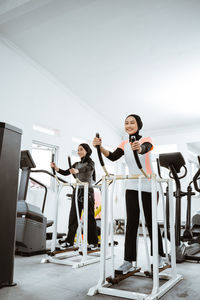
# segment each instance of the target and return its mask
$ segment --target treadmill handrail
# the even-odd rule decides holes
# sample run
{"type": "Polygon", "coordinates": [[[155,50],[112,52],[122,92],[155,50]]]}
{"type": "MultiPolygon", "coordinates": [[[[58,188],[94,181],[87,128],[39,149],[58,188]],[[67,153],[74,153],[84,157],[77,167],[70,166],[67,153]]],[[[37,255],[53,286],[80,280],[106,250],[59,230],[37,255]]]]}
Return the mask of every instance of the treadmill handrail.
{"type": "MultiPolygon", "coordinates": [[[[51,172],[44,170],[41,169],[37,170],[31,170],[32,173],[44,173],[54,178],[55,178],[54,174],[50,173],[51,172]]],[[[64,183],[70,183],[66,181],[59,177],[58,176],[59,181],[63,182],[64,183]]]]}
{"type": "Polygon", "coordinates": [[[42,212],[43,214],[44,210],[46,204],[47,190],[48,190],[46,186],[44,184],[37,180],[31,177],[29,177],[29,179],[35,182],[39,185],[43,187],[44,187],[45,191],[43,203],[42,208],[42,212]]]}

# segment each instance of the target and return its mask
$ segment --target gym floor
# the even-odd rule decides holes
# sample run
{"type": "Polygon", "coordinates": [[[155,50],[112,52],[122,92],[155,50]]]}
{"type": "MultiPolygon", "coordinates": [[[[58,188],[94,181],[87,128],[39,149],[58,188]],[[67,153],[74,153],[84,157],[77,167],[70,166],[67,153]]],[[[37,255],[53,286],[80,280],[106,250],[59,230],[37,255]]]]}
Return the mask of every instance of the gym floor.
{"type": "MultiPolygon", "coordinates": [[[[15,274],[14,279],[18,286],[0,289],[0,300],[9,300],[13,299],[18,300],[69,300],[77,299],[75,300],[110,299],[119,299],[119,298],[103,295],[98,295],[91,297],[87,296],[88,289],[97,284],[99,277],[99,263],[92,264],[78,269],[73,269],[69,266],[54,264],[50,263],[44,264],[39,264],[44,255],[37,255],[39,256],[25,257],[16,256],[15,261],[15,274]]],[[[186,262],[177,265],[177,270],[179,274],[183,275],[184,279],[160,299],[165,300],[200,300],[200,282],[199,278],[200,270],[200,264],[196,263],[186,262]]],[[[122,289],[133,290],[146,293],[151,291],[152,280],[147,278],[130,277],[117,285],[122,289]]],[[[117,235],[114,239],[119,241],[119,245],[115,248],[116,258],[116,265],[120,264],[123,253],[123,236],[117,235]]],[[[144,266],[145,262],[143,239],[140,237],[139,248],[140,257],[138,265],[144,266]]]]}

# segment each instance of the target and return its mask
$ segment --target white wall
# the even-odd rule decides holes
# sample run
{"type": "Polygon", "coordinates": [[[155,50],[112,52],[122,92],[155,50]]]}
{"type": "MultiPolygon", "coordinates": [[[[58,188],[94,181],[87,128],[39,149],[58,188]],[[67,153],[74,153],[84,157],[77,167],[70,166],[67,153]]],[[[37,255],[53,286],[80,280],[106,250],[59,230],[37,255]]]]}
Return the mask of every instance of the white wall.
{"type": "MultiPolygon", "coordinates": [[[[120,143],[121,137],[101,115],[85,105],[60,83],[33,61],[25,56],[20,50],[11,45],[4,40],[0,40],[0,67],[1,65],[0,80],[1,85],[0,92],[0,121],[9,123],[23,130],[22,143],[22,149],[27,149],[31,150],[32,140],[37,140],[54,145],[59,146],[59,158],[58,165],[62,168],[67,169],[67,155],[71,154],[72,146],[72,136],[92,140],[96,132],[99,132],[103,138],[104,144],[114,147],[120,143]],[[60,135],[55,137],[37,132],[33,130],[33,124],[39,124],[51,128],[60,130],[60,135]]],[[[59,230],[65,230],[68,222],[67,216],[69,212],[70,203],[65,196],[68,191],[63,191],[61,197],[59,224],[59,230]]],[[[49,192],[48,202],[46,212],[48,218],[52,218],[54,213],[53,202],[53,193],[49,192]]],[[[33,203],[40,201],[43,191],[38,192],[34,190],[27,195],[33,203]]],[[[97,167],[99,163],[97,159],[96,151],[94,149],[93,154],[97,167]]]]}

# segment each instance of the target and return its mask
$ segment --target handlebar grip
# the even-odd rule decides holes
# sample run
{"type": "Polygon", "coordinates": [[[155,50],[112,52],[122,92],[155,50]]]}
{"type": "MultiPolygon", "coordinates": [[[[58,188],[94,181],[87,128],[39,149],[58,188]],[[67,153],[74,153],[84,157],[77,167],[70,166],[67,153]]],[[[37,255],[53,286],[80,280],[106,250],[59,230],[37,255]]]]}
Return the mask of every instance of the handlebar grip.
{"type": "MultiPolygon", "coordinates": [[[[71,169],[72,168],[71,159],[69,155],[68,157],[68,161],[69,169],[71,169]]],[[[76,178],[75,174],[72,174],[74,178],[76,178]]]]}
{"type": "MultiPolygon", "coordinates": [[[[133,150],[134,157],[137,165],[140,170],[142,169],[142,166],[140,161],[139,158],[137,150],[133,150]]],[[[130,136],[130,142],[134,143],[133,142],[135,141],[135,137],[134,136],[130,136]]]]}
{"type": "MultiPolygon", "coordinates": [[[[100,146],[98,145],[96,146],[97,150],[98,156],[101,166],[104,166],[104,162],[102,156],[101,149],[100,151],[100,146]]],[[[96,133],[96,137],[99,138],[100,138],[100,137],[99,133],[96,133]]]]}
{"type": "MultiPolygon", "coordinates": [[[[52,162],[55,162],[55,154],[52,154],[52,162]]],[[[56,174],[55,168],[52,168],[52,171],[55,176],[56,174]]]]}

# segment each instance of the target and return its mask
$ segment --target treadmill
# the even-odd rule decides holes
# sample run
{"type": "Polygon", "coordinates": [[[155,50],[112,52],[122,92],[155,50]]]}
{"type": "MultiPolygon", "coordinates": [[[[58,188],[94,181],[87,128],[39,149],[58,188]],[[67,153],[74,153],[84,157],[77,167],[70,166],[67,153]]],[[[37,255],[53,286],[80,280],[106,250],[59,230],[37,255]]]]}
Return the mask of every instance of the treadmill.
{"type": "MultiPolygon", "coordinates": [[[[28,187],[31,169],[36,167],[36,166],[29,151],[25,150],[26,151],[21,151],[20,167],[22,171],[17,204],[17,209],[16,232],[16,254],[27,256],[38,254],[46,253],[46,238],[47,218],[43,214],[40,208],[36,206],[26,202],[28,187]]],[[[54,223],[51,221],[51,225],[54,223]]]]}

